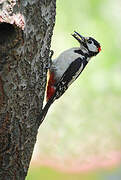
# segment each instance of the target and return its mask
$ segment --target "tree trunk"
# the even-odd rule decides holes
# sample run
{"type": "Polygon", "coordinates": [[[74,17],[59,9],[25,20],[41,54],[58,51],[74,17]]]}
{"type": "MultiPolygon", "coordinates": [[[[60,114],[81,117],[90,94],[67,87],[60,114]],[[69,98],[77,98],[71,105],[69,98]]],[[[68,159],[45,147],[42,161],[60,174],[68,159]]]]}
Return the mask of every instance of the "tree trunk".
{"type": "Polygon", "coordinates": [[[56,0],[17,0],[0,0],[0,180],[24,180],[27,174],[28,169],[36,139],[37,133],[40,123],[37,119],[38,115],[41,113],[45,91],[46,81],[47,68],[50,46],[52,33],[55,21],[56,0]]]}

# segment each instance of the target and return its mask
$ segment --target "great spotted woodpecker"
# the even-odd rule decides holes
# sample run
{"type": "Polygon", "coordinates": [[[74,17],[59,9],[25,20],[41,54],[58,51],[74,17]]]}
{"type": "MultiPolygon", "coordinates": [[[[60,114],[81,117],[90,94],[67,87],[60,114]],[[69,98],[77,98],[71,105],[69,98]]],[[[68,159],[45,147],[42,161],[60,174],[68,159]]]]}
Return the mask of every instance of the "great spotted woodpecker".
{"type": "Polygon", "coordinates": [[[101,46],[100,45],[96,40],[91,37],[84,37],[78,33],[77,32],[73,32],[75,33],[71,35],[79,42],[80,46],[81,47],[75,47],[67,50],[62,53],[57,59],[53,60],[51,66],[49,70],[49,75],[50,75],[47,87],[47,97],[46,95],[47,102],[44,108],[43,109],[41,116],[41,121],[43,121],[46,114],[47,114],[48,110],[51,105],[56,99],[60,98],[72,83],[76,80],[83,70],[89,61],[92,57],[97,55],[101,50],[101,46]]]}

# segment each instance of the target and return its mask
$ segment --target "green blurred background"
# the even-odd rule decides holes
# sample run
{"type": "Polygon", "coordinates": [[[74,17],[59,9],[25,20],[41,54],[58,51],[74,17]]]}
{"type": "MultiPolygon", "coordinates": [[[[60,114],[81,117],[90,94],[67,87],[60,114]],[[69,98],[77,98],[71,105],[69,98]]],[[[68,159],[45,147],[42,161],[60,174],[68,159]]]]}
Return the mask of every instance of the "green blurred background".
{"type": "Polygon", "coordinates": [[[88,65],[80,77],[73,83],[69,89],[63,96],[63,97],[53,104],[45,120],[39,129],[38,140],[34,152],[30,169],[26,180],[38,180],[42,179],[47,180],[103,180],[121,180],[121,168],[120,164],[121,160],[121,32],[121,0],[65,0],[57,0],[57,11],[56,22],[52,42],[52,48],[54,51],[54,58],[58,56],[63,50],[79,45],[71,35],[74,30],[85,36],[91,36],[98,40],[102,47],[101,53],[90,61],[88,65]]]}

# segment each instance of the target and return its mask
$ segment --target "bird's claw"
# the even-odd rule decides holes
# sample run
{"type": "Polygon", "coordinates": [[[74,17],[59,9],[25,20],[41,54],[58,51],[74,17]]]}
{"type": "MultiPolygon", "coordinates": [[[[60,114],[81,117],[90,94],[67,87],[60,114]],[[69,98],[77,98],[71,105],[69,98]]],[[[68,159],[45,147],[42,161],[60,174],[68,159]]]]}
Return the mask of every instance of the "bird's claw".
{"type": "Polygon", "coordinates": [[[51,69],[50,68],[52,64],[52,57],[54,53],[53,49],[52,51],[51,49],[49,53],[48,64],[46,66],[47,69],[51,69]]]}

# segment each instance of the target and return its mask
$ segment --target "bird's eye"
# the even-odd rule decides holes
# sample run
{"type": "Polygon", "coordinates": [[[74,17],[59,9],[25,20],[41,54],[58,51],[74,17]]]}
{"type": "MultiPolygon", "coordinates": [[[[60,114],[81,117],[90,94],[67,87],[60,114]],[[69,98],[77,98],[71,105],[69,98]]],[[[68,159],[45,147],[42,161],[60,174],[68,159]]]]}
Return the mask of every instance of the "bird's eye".
{"type": "Polygon", "coordinates": [[[88,43],[91,44],[92,44],[92,40],[88,40],[88,43]]]}

